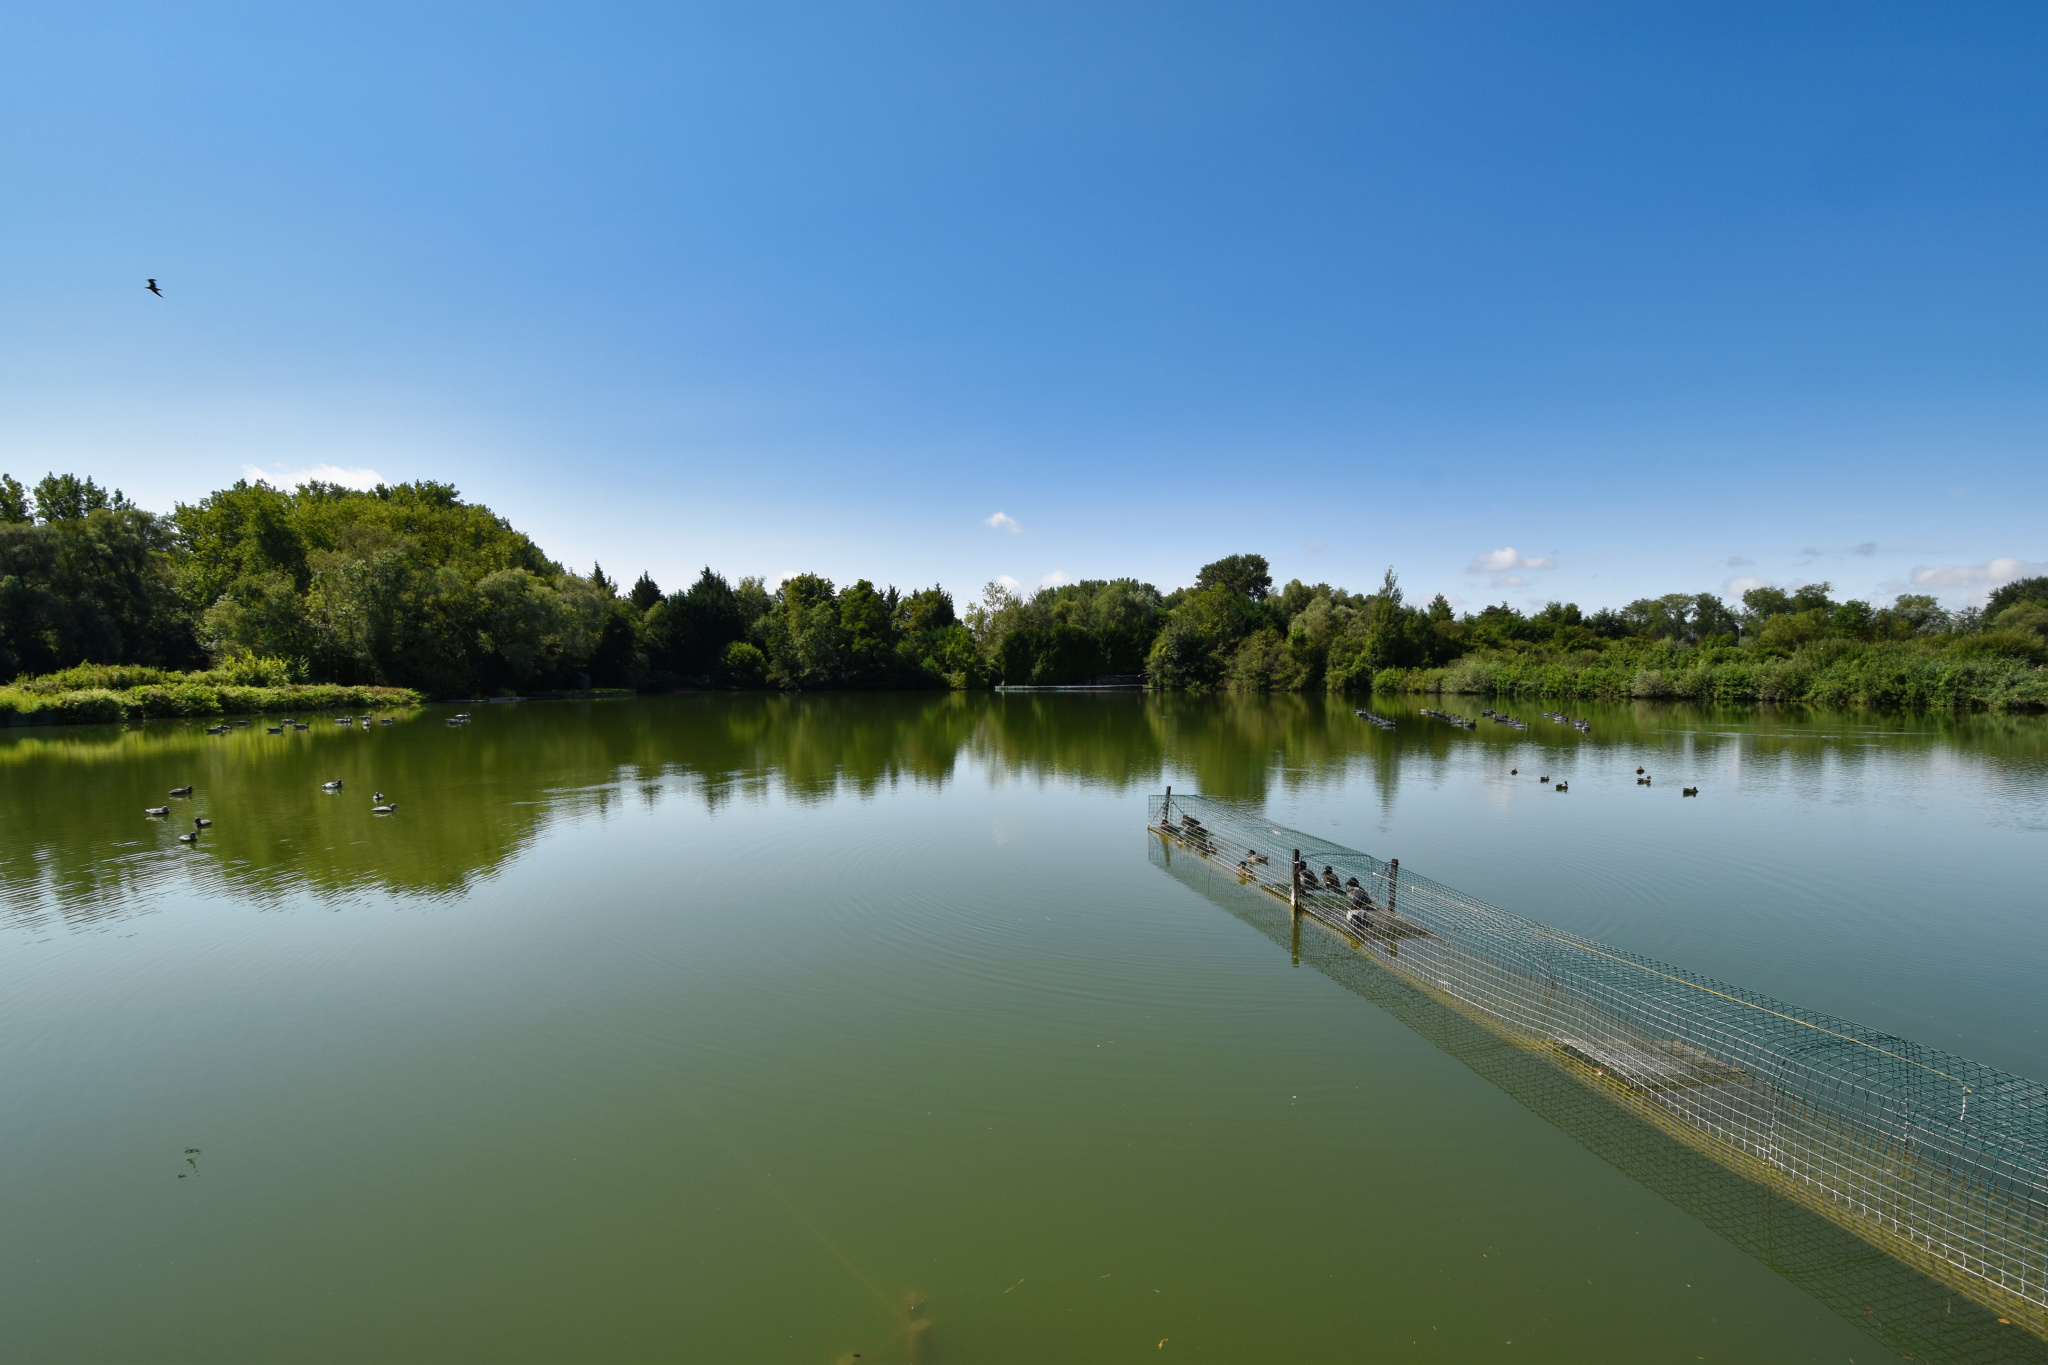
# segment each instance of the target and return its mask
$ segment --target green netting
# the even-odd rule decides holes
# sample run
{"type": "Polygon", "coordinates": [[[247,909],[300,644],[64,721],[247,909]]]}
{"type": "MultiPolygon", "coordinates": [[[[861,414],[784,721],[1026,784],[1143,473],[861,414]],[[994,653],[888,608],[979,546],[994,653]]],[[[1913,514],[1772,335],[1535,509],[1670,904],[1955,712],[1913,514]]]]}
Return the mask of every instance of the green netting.
{"type": "Polygon", "coordinates": [[[1337,935],[1360,956],[1597,1091],[1705,1155],[1841,1226],[1900,1260],[2044,1337],[2048,1326],[2048,1091],[2035,1082],[1521,918],[1372,856],[1267,823],[1254,811],[1197,796],[1150,797],[1149,825],[1157,836],[1337,935]],[[1297,849],[1307,870],[1298,878],[1292,860],[1297,849]]]}

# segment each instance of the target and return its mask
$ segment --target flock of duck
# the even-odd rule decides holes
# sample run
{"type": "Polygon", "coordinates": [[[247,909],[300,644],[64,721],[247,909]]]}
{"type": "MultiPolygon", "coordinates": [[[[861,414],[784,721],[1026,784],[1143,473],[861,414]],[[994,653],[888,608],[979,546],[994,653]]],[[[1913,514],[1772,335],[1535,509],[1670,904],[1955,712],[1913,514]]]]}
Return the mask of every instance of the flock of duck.
{"type": "MultiPolygon", "coordinates": [[[[387,716],[379,718],[344,716],[335,718],[335,724],[341,726],[353,726],[359,724],[362,729],[367,730],[374,724],[393,725],[396,718],[387,716]]],[[[310,728],[310,722],[301,722],[294,718],[284,718],[278,725],[265,727],[267,734],[278,735],[290,731],[304,731],[310,728]]],[[[251,727],[254,721],[242,719],[207,727],[205,732],[210,735],[224,735],[230,733],[233,729],[251,727]]]]}
{"type": "MultiPolygon", "coordinates": [[[[1319,876],[1298,854],[1292,859],[1291,884],[1296,894],[1311,896],[1322,893],[1343,897],[1348,904],[1347,917],[1358,927],[1370,927],[1369,915],[1382,909],[1356,876],[1340,880],[1332,865],[1324,865],[1319,876]]],[[[1191,814],[1182,814],[1177,827],[1162,820],[1161,831],[1176,837],[1205,856],[1215,854],[1216,840],[1199,819],[1191,814]]],[[[1253,848],[1249,848],[1236,865],[1236,871],[1245,879],[1257,879],[1259,865],[1270,865],[1270,857],[1253,848]]]]}
{"type": "MultiPolygon", "coordinates": [[[[1454,713],[1426,707],[1420,709],[1420,714],[1463,729],[1475,729],[1477,722],[1454,713]]],[[[1572,717],[1561,711],[1543,711],[1541,716],[1556,723],[1567,724],[1584,734],[1590,734],[1590,720],[1572,717]]],[[[1519,730],[1528,730],[1528,722],[1488,707],[1480,714],[1497,722],[1519,730]]],[[[1387,730],[1395,729],[1395,722],[1370,710],[1358,709],[1353,714],[1387,730]]],[[[1640,765],[1636,770],[1637,785],[1652,786],[1652,778],[1640,765]]],[[[1697,786],[1681,787],[1682,797],[1697,797],[1700,791],[1697,786]]],[[[1560,780],[1553,786],[1556,792],[1569,792],[1569,783],[1560,780]]],[[[1546,786],[1552,781],[1547,775],[1539,779],[1546,786]]],[[[1518,776],[1518,769],[1511,769],[1510,776],[1518,776]]]]}
{"type": "MultiPolygon", "coordinates": [[[[343,726],[359,726],[367,731],[374,723],[389,725],[396,723],[393,717],[381,718],[345,716],[336,718],[335,724],[343,726]]],[[[395,813],[398,803],[379,790],[372,794],[371,814],[388,815],[395,813]]],[[[178,835],[178,842],[195,845],[201,831],[212,826],[213,821],[206,817],[194,817],[192,830],[178,835]]],[[[288,730],[301,731],[309,729],[309,723],[286,717],[279,725],[265,728],[268,734],[281,734],[288,730]]],[[[251,721],[241,720],[207,728],[206,733],[213,735],[225,734],[234,728],[251,726],[251,721]]],[[[169,805],[145,807],[145,817],[152,819],[166,819],[172,811],[169,805]]],[[[337,779],[320,784],[322,792],[339,793],[344,789],[344,780],[337,779]]],[[[170,788],[169,796],[190,798],[196,790],[193,785],[170,788]]],[[[450,725],[466,724],[471,718],[467,712],[449,720],[450,725]]]]}
{"type": "MultiPolygon", "coordinates": [[[[1643,767],[1639,766],[1635,769],[1636,785],[1648,787],[1653,785],[1652,777],[1643,767]]],[[[1697,797],[1700,790],[1698,786],[1681,787],[1681,797],[1697,797]]],[[[1569,784],[1564,781],[1559,781],[1554,784],[1554,790],[1558,792],[1568,792],[1569,784]]],[[[1551,780],[1546,774],[1538,778],[1540,784],[1551,785],[1551,780]]],[[[1510,776],[1519,776],[1519,770],[1511,767],[1510,776]]]]}

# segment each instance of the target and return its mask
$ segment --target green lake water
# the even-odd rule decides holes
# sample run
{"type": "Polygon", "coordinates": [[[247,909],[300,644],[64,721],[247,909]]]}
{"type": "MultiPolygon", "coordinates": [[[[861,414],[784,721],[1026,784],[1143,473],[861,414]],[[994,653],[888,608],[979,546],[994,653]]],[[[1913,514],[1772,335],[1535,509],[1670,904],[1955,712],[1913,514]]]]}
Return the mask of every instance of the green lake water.
{"type": "Polygon", "coordinates": [[[386,726],[206,736],[196,724],[6,732],[0,754],[0,1360],[1100,1360],[1991,1361],[2044,1359],[2043,1345],[1696,1157],[1389,985],[1351,978],[1147,836],[1144,797],[1164,786],[1257,804],[1271,820],[1362,849],[1521,913],[2035,1078],[2048,1077],[2048,721],[1582,706],[1590,737],[1516,707],[1532,728],[1455,730],[1392,701],[1390,734],[1319,698],[705,696],[484,706],[460,729],[436,706],[386,726]]]}

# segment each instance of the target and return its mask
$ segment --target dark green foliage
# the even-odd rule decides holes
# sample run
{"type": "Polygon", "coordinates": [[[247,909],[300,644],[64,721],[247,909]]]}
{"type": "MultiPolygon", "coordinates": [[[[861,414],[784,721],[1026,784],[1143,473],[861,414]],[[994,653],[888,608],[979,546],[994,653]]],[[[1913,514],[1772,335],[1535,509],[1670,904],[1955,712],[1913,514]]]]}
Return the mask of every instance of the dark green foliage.
{"type": "Polygon", "coordinates": [[[2000,587],[1991,594],[1984,607],[1984,614],[1987,619],[1995,618],[2008,608],[2024,602],[2048,603],[2048,577],[2037,576],[2018,580],[2000,587]]]}
{"type": "Polygon", "coordinates": [[[10,475],[0,473],[0,525],[27,523],[32,520],[26,491],[21,483],[10,475]]]}
{"type": "Polygon", "coordinates": [[[1196,590],[1221,588],[1234,595],[1256,602],[1263,601],[1271,591],[1272,581],[1269,564],[1263,556],[1255,554],[1241,554],[1229,556],[1204,566],[1197,575],[1196,590]]]}
{"type": "Polygon", "coordinates": [[[642,630],[650,666],[656,676],[673,684],[707,685],[714,681],[727,646],[745,635],[746,623],[739,599],[727,581],[707,566],[691,589],[660,600],[647,611],[642,630]]]}
{"type": "Polygon", "coordinates": [[[609,604],[596,644],[584,666],[593,687],[631,687],[641,681],[647,671],[640,651],[636,615],[629,603],[615,600],[609,604]]]}
{"type": "Polygon", "coordinates": [[[99,510],[42,524],[0,523],[0,677],[48,672],[78,663],[139,663],[171,668],[203,665],[190,615],[176,590],[170,540],[162,521],[146,512],[99,510]]]}
{"type": "Polygon", "coordinates": [[[645,613],[661,600],[663,595],[659,587],[649,574],[644,571],[631,589],[629,599],[636,610],[645,613]]]}

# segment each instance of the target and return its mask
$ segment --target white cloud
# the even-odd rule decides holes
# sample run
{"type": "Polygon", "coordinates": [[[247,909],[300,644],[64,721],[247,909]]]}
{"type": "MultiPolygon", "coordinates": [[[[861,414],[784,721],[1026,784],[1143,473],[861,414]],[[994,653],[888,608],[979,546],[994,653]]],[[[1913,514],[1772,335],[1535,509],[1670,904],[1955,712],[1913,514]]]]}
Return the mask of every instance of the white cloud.
{"type": "Polygon", "coordinates": [[[1020,522],[1000,510],[984,519],[984,524],[993,529],[1005,530],[1012,534],[1020,534],[1022,529],[1020,522]]]}
{"type": "Polygon", "coordinates": [[[1523,555],[1510,545],[1475,557],[1465,572],[1472,574],[1491,574],[1493,587],[1518,587],[1527,585],[1527,580],[1518,575],[1515,570],[1546,570],[1555,568],[1555,558],[1544,556],[1523,555]]]}
{"type": "Polygon", "coordinates": [[[1068,575],[1060,571],[1055,571],[1045,574],[1040,581],[1040,588],[1063,586],[1073,581],[1068,575]]]}
{"type": "Polygon", "coordinates": [[[1745,593],[1753,589],[1769,586],[1767,580],[1752,576],[1732,577],[1723,584],[1723,594],[1737,600],[1745,593]]]}
{"type": "Polygon", "coordinates": [[[387,481],[377,471],[367,468],[346,468],[324,463],[299,470],[267,472],[254,465],[243,465],[243,475],[252,482],[263,482],[279,489],[294,489],[306,483],[315,481],[336,484],[363,491],[368,491],[387,481]]]}
{"type": "Polygon", "coordinates": [[[1992,559],[1982,565],[1915,567],[1910,574],[1916,586],[1950,590],[1965,589],[1970,600],[1980,601],[1988,596],[1991,589],[2016,579],[2048,573],[2048,565],[2007,556],[1992,559]]]}
{"type": "Polygon", "coordinates": [[[998,576],[995,581],[1012,593],[1017,593],[1022,589],[1019,581],[1010,575],[1004,574],[998,576]]]}

